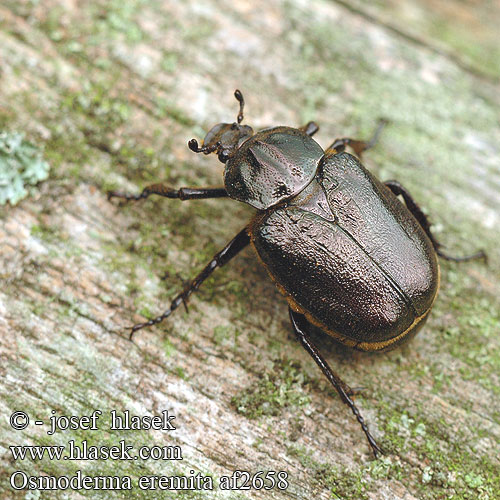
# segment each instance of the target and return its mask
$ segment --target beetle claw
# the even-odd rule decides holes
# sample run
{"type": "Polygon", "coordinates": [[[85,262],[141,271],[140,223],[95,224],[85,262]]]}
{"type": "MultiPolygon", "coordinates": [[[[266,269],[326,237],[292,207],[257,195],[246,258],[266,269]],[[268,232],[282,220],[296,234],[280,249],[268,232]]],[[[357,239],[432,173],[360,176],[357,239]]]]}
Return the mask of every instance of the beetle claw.
{"type": "Polygon", "coordinates": [[[375,458],[375,459],[379,459],[381,455],[385,455],[385,453],[383,449],[378,445],[371,435],[370,434],[371,440],[369,438],[369,443],[370,445],[375,458]]]}
{"type": "Polygon", "coordinates": [[[147,326],[147,323],[139,323],[127,328],[127,330],[130,330],[129,337],[129,341],[133,341],[133,337],[136,331],[143,328],[143,327],[147,326]]]}
{"type": "Polygon", "coordinates": [[[169,316],[171,311],[169,309],[167,312],[162,315],[155,318],[146,322],[136,324],[131,327],[126,328],[130,330],[129,339],[131,342],[135,333],[135,332],[143,328],[147,327],[152,326],[159,323],[164,319],[169,316]]]}
{"type": "Polygon", "coordinates": [[[135,325],[131,327],[127,327],[126,329],[131,331],[130,332],[128,338],[128,340],[132,342],[133,340],[133,336],[136,330],[135,331],[135,326],[137,325],[135,325]]]}
{"type": "Polygon", "coordinates": [[[123,198],[126,198],[126,195],[123,193],[116,191],[107,191],[107,199],[110,203],[113,198],[121,198],[121,199],[118,203],[117,206],[122,206],[125,204],[125,200],[124,202],[123,198]]]}

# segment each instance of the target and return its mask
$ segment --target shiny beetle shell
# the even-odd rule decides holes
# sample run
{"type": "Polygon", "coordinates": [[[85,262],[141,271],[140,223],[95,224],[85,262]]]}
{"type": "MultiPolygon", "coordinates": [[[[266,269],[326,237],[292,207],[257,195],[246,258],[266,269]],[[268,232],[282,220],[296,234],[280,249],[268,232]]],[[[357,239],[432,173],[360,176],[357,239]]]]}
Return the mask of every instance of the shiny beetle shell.
{"type": "Polygon", "coordinates": [[[229,196],[237,200],[245,202],[258,209],[266,209],[298,193],[313,180],[316,173],[319,162],[324,153],[320,145],[301,130],[283,126],[262,131],[245,141],[233,156],[227,161],[224,173],[224,183],[229,196]]]}
{"type": "Polygon", "coordinates": [[[287,299],[293,309],[304,314],[310,322],[318,326],[344,344],[362,350],[380,350],[394,347],[416,333],[424,325],[439,288],[439,267],[435,250],[421,226],[390,190],[365,169],[355,157],[346,152],[323,158],[312,182],[296,197],[281,205],[257,214],[251,226],[252,242],[267,270],[287,299]]]}

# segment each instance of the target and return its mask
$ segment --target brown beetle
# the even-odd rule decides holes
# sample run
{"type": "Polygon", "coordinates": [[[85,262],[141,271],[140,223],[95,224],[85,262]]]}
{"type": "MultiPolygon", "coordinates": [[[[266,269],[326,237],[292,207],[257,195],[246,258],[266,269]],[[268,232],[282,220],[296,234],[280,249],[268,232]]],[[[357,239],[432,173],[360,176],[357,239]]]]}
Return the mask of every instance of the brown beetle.
{"type": "Polygon", "coordinates": [[[236,89],[235,96],[241,106],[236,122],[216,124],[207,134],[201,148],[193,138],[188,145],[195,152],[216,153],[225,166],[223,188],[181,188],[177,190],[162,184],[149,185],[138,195],[110,191],[107,196],[131,200],[143,199],[153,194],[181,200],[226,197],[247,203],[257,209],[256,215],[209,263],[160,316],[132,327],[131,336],[139,329],[160,323],[190,297],[216,268],[223,266],[250,242],[269,274],[288,301],[290,317],[296,336],[352,411],[363,429],[375,456],[381,452],[352,398],[355,392],[334,373],[313,343],[308,332],[309,323],[314,324],[343,344],[363,351],[378,351],[392,348],[409,339],[419,331],[428,317],[439,288],[438,255],[449,260],[462,261],[486,257],[483,251],[459,259],[443,253],[431,232],[428,220],[406,189],[395,181],[381,182],[354,157],[344,151],[348,145],[359,155],[374,145],[383,124],[382,122],[369,142],[345,138],[335,140],[325,151],[311,137],[319,128],[313,121],[298,129],[283,126],[263,130],[255,134],[249,126],[242,125],[244,101],[241,92],[236,89]]]}

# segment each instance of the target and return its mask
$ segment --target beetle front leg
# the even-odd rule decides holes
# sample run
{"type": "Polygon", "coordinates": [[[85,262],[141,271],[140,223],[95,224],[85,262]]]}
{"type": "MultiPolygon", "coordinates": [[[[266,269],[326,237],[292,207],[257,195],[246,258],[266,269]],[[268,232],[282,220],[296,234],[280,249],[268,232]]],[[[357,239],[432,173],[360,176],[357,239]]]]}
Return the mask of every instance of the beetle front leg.
{"type": "Polygon", "coordinates": [[[345,138],[336,139],[325,151],[325,156],[329,156],[345,151],[346,146],[350,146],[359,158],[363,152],[375,146],[382,130],[388,122],[386,119],[381,119],[372,137],[367,141],[359,140],[345,137],[345,138]]]}
{"type": "Polygon", "coordinates": [[[293,311],[289,306],[289,313],[294,331],[298,339],[306,350],[311,356],[341,397],[342,401],[351,408],[367,438],[375,457],[378,458],[379,454],[384,454],[369,431],[367,426],[363,418],[347,390],[348,386],[344,383],[336,373],[334,373],[326,361],[312,342],[307,330],[309,325],[304,315],[293,311]]]}
{"type": "Polygon", "coordinates": [[[319,126],[314,121],[310,121],[305,125],[301,127],[298,129],[304,132],[309,136],[312,137],[319,130],[319,126]]]}
{"type": "Polygon", "coordinates": [[[160,323],[171,315],[174,310],[178,308],[181,304],[185,305],[191,294],[197,290],[200,286],[217,268],[221,267],[231,260],[235,256],[250,243],[250,238],[246,228],[244,228],[220,251],[219,251],[205,267],[191,282],[184,290],[173,299],[169,308],[162,314],[146,322],[137,324],[131,327],[130,339],[132,339],[134,333],[142,328],[152,326],[160,323]]]}
{"type": "Polygon", "coordinates": [[[408,190],[402,186],[399,182],[391,180],[383,183],[397,196],[400,195],[403,197],[405,204],[408,209],[417,220],[428,236],[432,243],[438,255],[446,260],[458,262],[461,262],[478,259],[487,259],[485,252],[481,250],[471,255],[459,257],[450,256],[441,250],[441,243],[438,242],[432,233],[430,228],[431,224],[426,216],[410,194],[408,190]]]}
{"type": "Polygon", "coordinates": [[[175,189],[161,183],[150,185],[144,188],[141,193],[137,194],[128,193],[124,193],[116,191],[108,191],[107,196],[109,201],[110,200],[115,197],[129,201],[135,201],[147,198],[148,197],[153,194],[168,198],[184,200],[228,197],[227,191],[223,188],[193,188],[183,187],[175,189]]]}

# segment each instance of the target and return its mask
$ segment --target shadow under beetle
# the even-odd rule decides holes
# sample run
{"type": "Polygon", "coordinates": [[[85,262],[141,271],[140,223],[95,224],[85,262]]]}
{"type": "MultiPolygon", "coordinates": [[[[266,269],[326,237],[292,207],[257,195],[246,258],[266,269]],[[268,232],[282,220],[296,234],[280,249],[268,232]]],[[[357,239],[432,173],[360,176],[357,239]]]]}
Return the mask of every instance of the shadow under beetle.
{"type": "Polygon", "coordinates": [[[344,151],[349,145],[358,156],[375,144],[383,122],[369,142],[346,138],[336,139],[325,151],[311,137],[320,129],[313,121],[298,129],[284,126],[266,129],[254,134],[251,127],[242,124],[244,100],[240,90],[234,92],[240,106],[236,122],[216,124],[207,134],[201,147],[195,139],[188,141],[189,148],[196,153],[215,153],[224,165],[224,188],[173,188],[160,184],[149,185],[138,195],[109,191],[107,199],[141,200],[153,194],[183,200],[228,197],[247,203],[257,209],[255,216],[208,264],[176,298],[162,315],[132,327],[130,337],[139,329],[160,323],[189,298],[214,271],[225,264],[251,242],[265,268],[287,301],[293,329],[298,339],[355,415],[376,457],[382,453],[352,398],[355,393],[330,367],[313,343],[308,332],[309,324],[315,325],[346,346],[363,351],[379,351],[391,349],[414,336],[425,323],[437,295],[440,277],[437,255],[449,260],[462,261],[485,257],[484,251],[462,258],[446,256],[431,231],[429,221],[406,189],[396,181],[381,182],[353,156],[344,151]],[[405,204],[398,200],[400,194],[405,204]]]}

